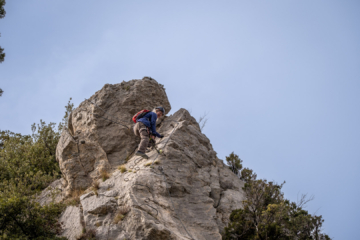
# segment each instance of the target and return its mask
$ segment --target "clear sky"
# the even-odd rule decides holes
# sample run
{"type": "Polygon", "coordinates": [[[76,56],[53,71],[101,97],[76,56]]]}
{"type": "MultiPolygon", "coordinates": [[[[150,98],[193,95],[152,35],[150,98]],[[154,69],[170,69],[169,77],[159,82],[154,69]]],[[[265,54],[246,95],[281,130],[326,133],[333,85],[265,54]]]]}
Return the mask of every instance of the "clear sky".
{"type": "Polygon", "coordinates": [[[360,17],[360,0],[333,0],[216,1],[209,0],[153,1],[90,1],[8,0],[6,6],[7,16],[0,20],[0,46],[5,48],[6,59],[0,66],[0,87],[5,91],[0,100],[0,129],[27,134],[31,133],[30,125],[42,119],[48,122],[60,122],[67,102],[71,96],[76,106],[108,83],[115,83],[150,76],[165,86],[172,108],[172,113],[182,107],[189,109],[196,118],[208,111],[209,120],[204,130],[221,159],[233,151],[244,160],[244,165],[253,169],[259,177],[286,183],[284,188],[285,196],[295,202],[298,194],[305,193],[315,196],[315,200],[308,204],[309,212],[323,215],[325,220],[324,229],[333,239],[358,239],[360,191],[360,17]]]}

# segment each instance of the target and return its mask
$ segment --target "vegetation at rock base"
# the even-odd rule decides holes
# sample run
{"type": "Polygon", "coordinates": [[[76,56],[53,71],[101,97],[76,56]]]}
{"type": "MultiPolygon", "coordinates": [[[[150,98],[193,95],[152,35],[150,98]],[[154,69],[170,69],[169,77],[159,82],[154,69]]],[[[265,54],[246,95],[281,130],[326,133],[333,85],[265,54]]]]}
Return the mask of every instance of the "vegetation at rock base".
{"type": "MultiPolygon", "coordinates": [[[[9,131],[0,131],[0,239],[63,239],[56,237],[61,228],[57,220],[65,205],[63,204],[50,204],[47,206],[40,206],[35,200],[37,195],[52,182],[61,176],[60,169],[55,157],[56,146],[60,137],[60,131],[56,129],[54,122],[48,124],[44,121],[40,120],[40,124],[33,124],[31,127],[33,133],[30,135],[23,135],[9,131]]],[[[65,116],[66,117],[73,108],[68,104],[65,116]]]]}
{"type": "MultiPolygon", "coordinates": [[[[223,239],[228,240],[240,239],[249,240],[330,240],[331,238],[322,232],[322,225],[324,221],[321,216],[311,215],[304,209],[306,204],[313,199],[303,195],[298,203],[294,203],[284,198],[284,194],[281,190],[285,183],[278,184],[261,179],[257,179],[257,175],[250,169],[244,168],[238,176],[246,183],[243,188],[245,195],[245,199],[243,202],[243,209],[238,209],[233,211],[230,216],[230,223],[225,229],[223,239]]],[[[234,164],[237,170],[242,168],[241,161],[237,154],[232,153],[226,159],[229,164],[234,164]]],[[[232,165],[229,169],[233,170],[232,165]]]]}

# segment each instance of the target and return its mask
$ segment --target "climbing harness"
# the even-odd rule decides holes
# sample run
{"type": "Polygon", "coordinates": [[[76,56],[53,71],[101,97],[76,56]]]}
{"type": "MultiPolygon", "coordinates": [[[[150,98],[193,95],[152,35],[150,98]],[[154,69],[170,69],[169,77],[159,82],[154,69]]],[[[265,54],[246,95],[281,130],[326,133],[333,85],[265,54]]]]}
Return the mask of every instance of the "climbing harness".
{"type": "Polygon", "coordinates": [[[105,110],[100,107],[94,102],[93,103],[90,99],[86,99],[85,97],[85,101],[88,101],[95,106],[104,112],[104,114],[109,116],[110,118],[104,117],[97,114],[92,114],[96,117],[102,118],[104,119],[120,125],[127,128],[129,130],[131,129],[127,126],[121,123],[120,122],[123,122],[119,120],[115,117],[107,113],[106,112],[105,110]],[[116,121],[112,119],[111,118],[112,117],[119,121],[119,122],[116,121]]]}

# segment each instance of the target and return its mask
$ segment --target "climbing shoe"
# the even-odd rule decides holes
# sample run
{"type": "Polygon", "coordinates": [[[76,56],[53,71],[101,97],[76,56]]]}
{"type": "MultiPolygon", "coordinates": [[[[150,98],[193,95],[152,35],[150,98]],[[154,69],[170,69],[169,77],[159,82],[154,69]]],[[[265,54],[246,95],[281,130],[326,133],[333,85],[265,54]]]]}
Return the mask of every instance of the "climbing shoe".
{"type": "Polygon", "coordinates": [[[137,156],[141,156],[143,158],[148,159],[149,158],[145,153],[138,151],[134,154],[137,156]]]}

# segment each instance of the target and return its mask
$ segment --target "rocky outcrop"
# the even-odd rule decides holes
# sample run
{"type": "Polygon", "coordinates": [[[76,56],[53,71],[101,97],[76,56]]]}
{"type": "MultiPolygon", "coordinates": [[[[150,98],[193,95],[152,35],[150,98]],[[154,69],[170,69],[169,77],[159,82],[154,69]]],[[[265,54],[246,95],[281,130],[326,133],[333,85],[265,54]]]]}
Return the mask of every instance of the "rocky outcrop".
{"type": "Polygon", "coordinates": [[[65,180],[65,191],[67,196],[76,189],[85,189],[90,186],[93,180],[99,178],[102,172],[109,172],[125,162],[126,157],[131,153],[138,142],[132,131],[132,116],[141,109],[147,109],[151,110],[157,106],[163,106],[168,113],[171,108],[166,93],[162,85],[150,78],[145,77],[141,80],[134,80],[113,85],[107,84],[100,90],[91,97],[83,102],[73,111],[69,117],[69,121],[68,128],[63,131],[56,150],[56,157],[65,180]]]}
{"type": "MultiPolygon", "coordinates": [[[[94,231],[97,239],[134,239],[159,240],[172,239],[220,240],[223,229],[228,223],[231,210],[241,208],[243,183],[216,155],[209,140],[200,130],[198,123],[185,109],[181,109],[172,115],[159,120],[158,131],[166,137],[156,140],[156,145],[163,153],[151,148],[148,153],[149,161],[136,156],[131,156],[125,161],[127,156],[136,146],[139,140],[125,128],[95,116],[102,113],[87,100],[82,103],[73,113],[69,123],[69,131],[63,132],[57,151],[57,155],[67,186],[67,191],[79,187],[89,186],[94,179],[98,179],[101,169],[106,169],[111,175],[106,181],[99,180],[99,187],[88,188],[80,198],[79,207],[69,206],[63,214],[60,220],[64,229],[63,235],[71,239],[76,239],[81,232],[79,228],[89,231],[94,231]],[[120,164],[124,164],[126,171],[117,169],[120,164]]],[[[89,100],[94,101],[106,112],[125,122],[137,111],[143,108],[151,109],[158,105],[163,105],[167,111],[171,108],[163,91],[161,97],[155,94],[164,90],[155,80],[143,79],[117,85],[107,85],[89,100]],[[151,86],[154,94],[147,95],[139,103],[124,96],[144,96],[140,90],[146,91],[145,85],[151,86]],[[129,93],[114,90],[130,84],[129,93]]]]}

